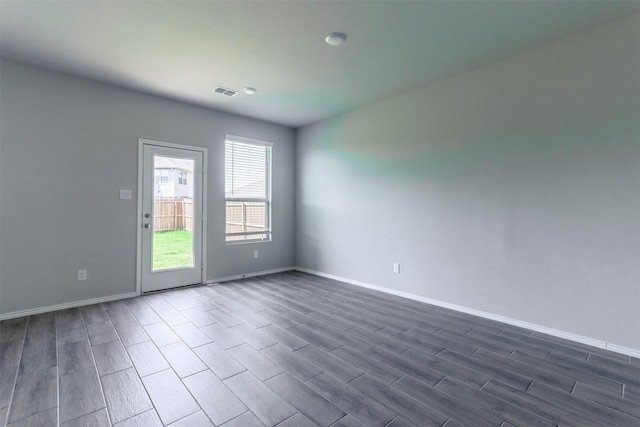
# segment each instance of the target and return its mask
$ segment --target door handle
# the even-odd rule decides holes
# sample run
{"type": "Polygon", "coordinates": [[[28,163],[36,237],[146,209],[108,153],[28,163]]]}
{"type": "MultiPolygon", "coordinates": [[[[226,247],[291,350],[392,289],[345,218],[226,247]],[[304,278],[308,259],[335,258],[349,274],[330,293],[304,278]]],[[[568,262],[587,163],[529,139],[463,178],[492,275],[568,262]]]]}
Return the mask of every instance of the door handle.
{"type": "Polygon", "coordinates": [[[146,223],[145,225],[144,223],[144,228],[148,229],[152,226],[148,223],[146,223]]]}

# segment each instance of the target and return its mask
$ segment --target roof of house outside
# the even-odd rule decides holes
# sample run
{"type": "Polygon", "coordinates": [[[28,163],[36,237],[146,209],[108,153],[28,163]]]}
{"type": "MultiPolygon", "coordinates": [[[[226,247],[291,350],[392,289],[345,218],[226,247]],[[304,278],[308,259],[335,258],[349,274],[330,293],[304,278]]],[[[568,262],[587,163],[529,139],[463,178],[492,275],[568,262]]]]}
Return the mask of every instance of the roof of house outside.
{"type": "Polygon", "coordinates": [[[193,172],[194,164],[193,160],[189,159],[174,158],[168,157],[164,157],[156,156],[154,160],[154,169],[177,169],[189,172],[193,172]]]}

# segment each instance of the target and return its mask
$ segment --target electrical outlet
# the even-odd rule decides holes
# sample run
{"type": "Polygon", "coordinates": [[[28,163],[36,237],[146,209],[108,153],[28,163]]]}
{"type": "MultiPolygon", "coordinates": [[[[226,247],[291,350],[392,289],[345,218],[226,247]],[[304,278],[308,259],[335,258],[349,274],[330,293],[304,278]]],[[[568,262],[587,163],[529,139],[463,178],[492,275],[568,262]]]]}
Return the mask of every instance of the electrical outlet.
{"type": "Polygon", "coordinates": [[[255,250],[253,254],[254,259],[258,259],[259,257],[259,251],[257,250],[255,250]]]}
{"type": "Polygon", "coordinates": [[[132,190],[126,189],[120,189],[119,198],[122,200],[130,200],[132,197],[132,190]]]}
{"type": "Polygon", "coordinates": [[[398,263],[393,263],[393,272],[396,273],[400,273],[400,264],[398,263]]]}
{"type": "Polygon", "coordinates": [[[85,269],[80,269],[82,270],[78,270],[78,281],[83,281],[87,280],[87,270],[85,269]]]}

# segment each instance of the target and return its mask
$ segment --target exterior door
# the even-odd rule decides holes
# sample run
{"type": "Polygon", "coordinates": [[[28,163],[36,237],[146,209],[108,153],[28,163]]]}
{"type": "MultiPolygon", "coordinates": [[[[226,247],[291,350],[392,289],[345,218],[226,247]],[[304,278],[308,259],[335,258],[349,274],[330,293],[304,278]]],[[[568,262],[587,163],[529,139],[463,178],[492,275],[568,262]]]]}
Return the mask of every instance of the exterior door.
{"type": "Polygon", "coordinates": [[[140,265],[140,289],[142,293],[202,283],[204,278],[203,264],[203,176],[205,150],[198,148],[185,147],[141,140],[142,173],[141,178],[141,199],[139,203],[139,226],[141,231],[139,235],[140,265]]]}

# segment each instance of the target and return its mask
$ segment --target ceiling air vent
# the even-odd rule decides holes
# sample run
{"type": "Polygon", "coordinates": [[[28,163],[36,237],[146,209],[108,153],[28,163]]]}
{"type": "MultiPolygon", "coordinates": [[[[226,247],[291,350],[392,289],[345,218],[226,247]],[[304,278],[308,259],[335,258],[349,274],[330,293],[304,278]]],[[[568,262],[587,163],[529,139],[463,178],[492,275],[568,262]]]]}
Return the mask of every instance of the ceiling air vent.
{"type": "Polygon", "coordinates": [[[219,86],[217,86],[213,91],[213,92],[225,95],[231,97],[232,97],[238,94],[238,92],[230,89],[219,86]]]}

